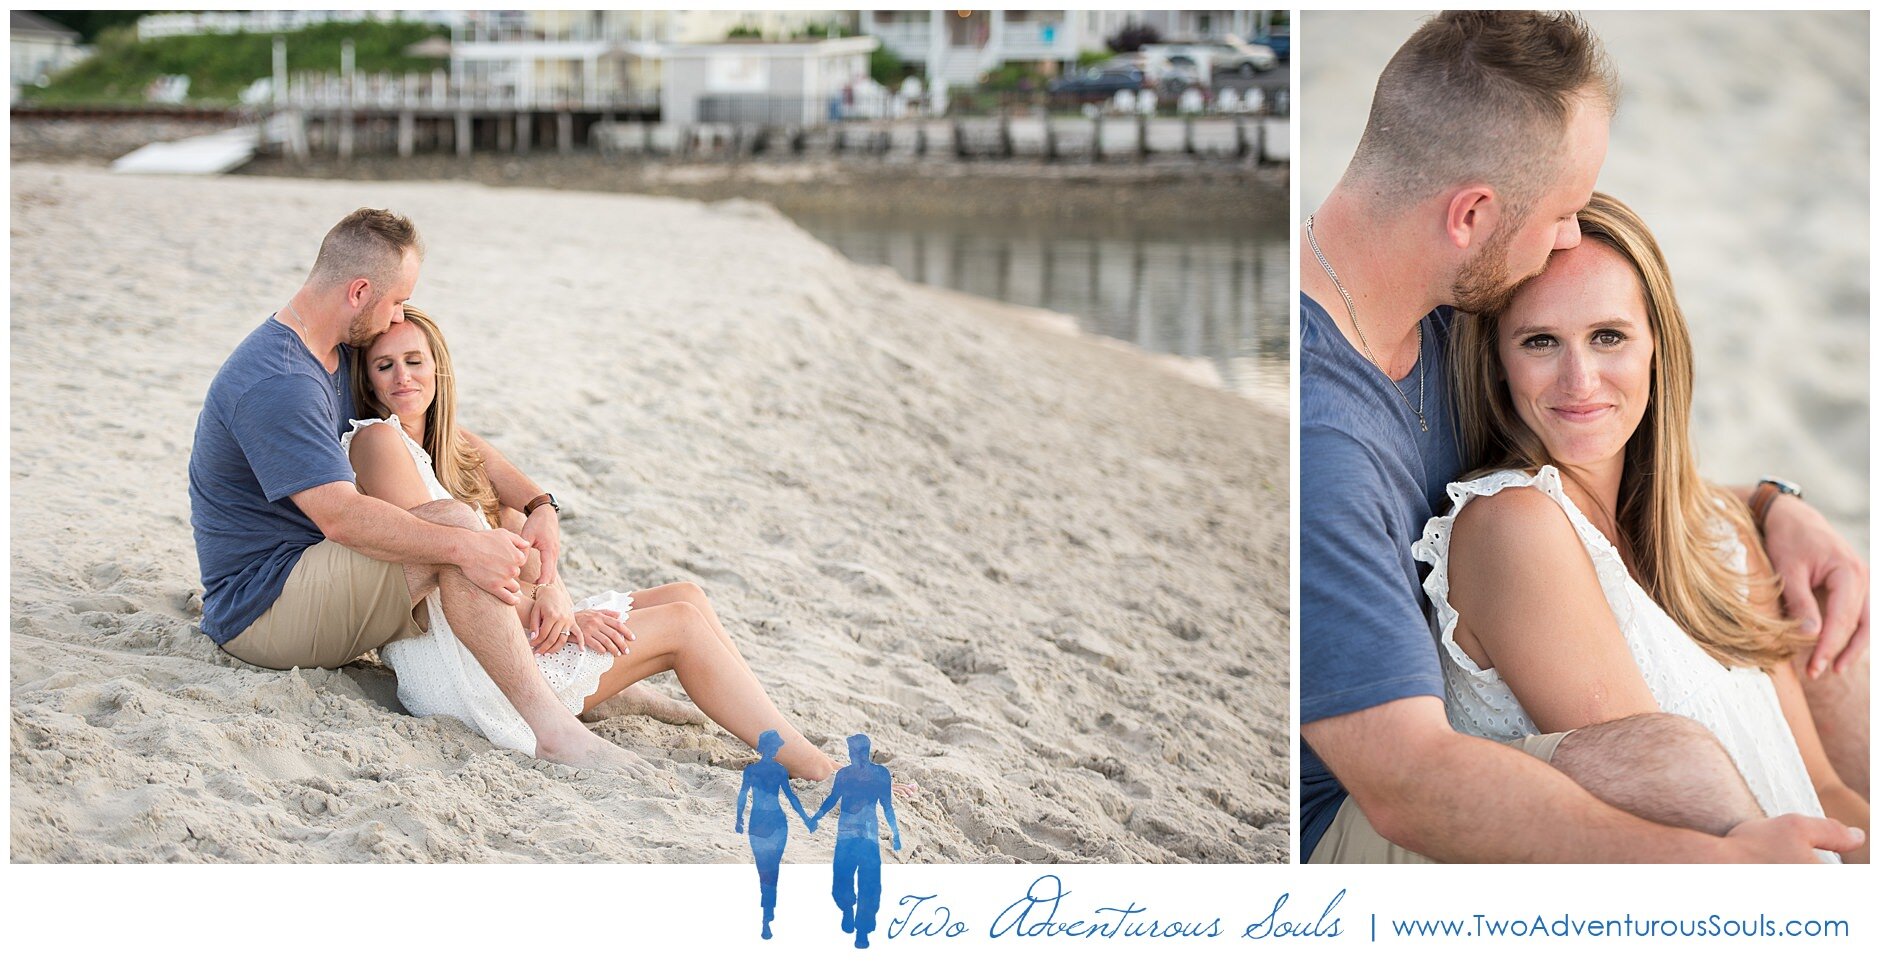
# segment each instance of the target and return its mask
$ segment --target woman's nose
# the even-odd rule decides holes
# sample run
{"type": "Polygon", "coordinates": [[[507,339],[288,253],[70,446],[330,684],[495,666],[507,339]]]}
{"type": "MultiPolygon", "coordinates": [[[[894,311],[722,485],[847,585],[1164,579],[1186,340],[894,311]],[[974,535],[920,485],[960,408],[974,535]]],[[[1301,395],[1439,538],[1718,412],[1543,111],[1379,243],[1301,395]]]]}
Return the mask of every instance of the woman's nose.
{"type": "Polygon", "coordinates": [[[1596,367],[1590,356],[1581,351],[1570,351],[1562,359],[1562,370],[1560,381],[1563,390],[1576,395],[1587,393],[1598,387],[1598,376],[1596,367]]]}

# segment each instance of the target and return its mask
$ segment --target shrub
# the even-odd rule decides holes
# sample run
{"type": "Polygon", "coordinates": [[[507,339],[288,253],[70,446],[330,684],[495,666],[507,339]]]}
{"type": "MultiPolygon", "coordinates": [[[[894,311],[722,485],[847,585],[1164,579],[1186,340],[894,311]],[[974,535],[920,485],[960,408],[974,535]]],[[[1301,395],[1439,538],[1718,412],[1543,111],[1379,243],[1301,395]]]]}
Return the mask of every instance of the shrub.
{"type": "Polygon", "coordinates": [[[1139,51],[1144,45],[1156,43],[1161,40],[1160,32],[1151,25],[1128,22],[1118,32],[1106,41],[1110,49],[1117,53],[1133,53],[1139,51]]]}

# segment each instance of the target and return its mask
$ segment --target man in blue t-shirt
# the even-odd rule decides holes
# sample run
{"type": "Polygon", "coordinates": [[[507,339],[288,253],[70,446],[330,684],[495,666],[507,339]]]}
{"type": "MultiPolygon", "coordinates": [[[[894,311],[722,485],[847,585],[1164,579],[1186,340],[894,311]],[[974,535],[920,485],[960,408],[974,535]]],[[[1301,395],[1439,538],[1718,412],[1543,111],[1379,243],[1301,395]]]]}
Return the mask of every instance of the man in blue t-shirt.
{"type": "Polygon", "coordinates": [[[418,607],[437,590],[453,629],[535,732],[539,757],[587,766],[626,768],[635,764],[630,755],[588,731],[561,705],[535,665],[517,613],[520,570],[530,549],[540,551],[543,583],[554,581],[560,534],[552,500],[484,442],[477,443],[500,501],[530,514],[521,533],[473,530],[476,515],[456,500],[437,501],[406,511],[359,492],[340,440],[352,417],[351,355],[399,323],[419,274],[424,249],[411,222],[385,210],[359,209],[329,230],[306,282],[286,305],[240,343],[211,382],[197,428],[189,466],[191,516],[204,588],[202,630],[233,656],[263,668],[336,667],[391,641],[424,631],[418,607]]]}
{"type": "MultiPolygon", "coordinates": [[[[1665,714],[1649,714],[1505,745],[1453,732],[1444,714],[1442,673],[1410,547],[1444,502],[1443,487],[1463,473],[1444,355],[1454,312],[1491,310],[1543,268],[1550,252],[1579,244],[1577,213],[1589,200],[1604,157],[1617,86],[1596,38],[1572,15],[1492,11],[1444,13],[1426,22],[1395,55],[1379,79],[1367,129],[1343,178],[1300,234],[1300,363],[1300,833],[1302,858],[1313,862],[1770,860],[1815,861],[1813,850],[1854,848],[1861,840],[1822,818],[1730,818],[1705,806],[1756,808],[1729,759],[1700,726],[1665,714]],[[1580,784],[1626,778],[1648,799],[1623,812],[1580,784]],[[1719,837],[1691,827],[1706,820],[1742,822],[1719,837]]],[[[1806,504],[1784,497],[1766,522],[1772,556],[1803,560],[1811,577],[1866,578],[1858,558],[1806,504]]],[[[1830,653],[1859,652],[1860,605],[1822,628],[1830,653]]]]}

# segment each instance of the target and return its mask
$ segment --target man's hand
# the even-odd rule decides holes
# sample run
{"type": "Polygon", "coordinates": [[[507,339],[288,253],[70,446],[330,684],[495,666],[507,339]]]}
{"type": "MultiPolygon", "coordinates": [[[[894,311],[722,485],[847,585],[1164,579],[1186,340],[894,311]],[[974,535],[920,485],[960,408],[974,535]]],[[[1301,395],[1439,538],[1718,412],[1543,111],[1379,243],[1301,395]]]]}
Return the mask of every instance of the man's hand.
{"type": "Polygon", "coordinates": [[[1840,853],[1851,852],[1865,844],[1865,837],[1861,830],[1847,827],[1833,820],[1790,813],[1772,818],[1753,819],[1740,824],[1725,836],[1724,841],[1736,861],[1761,862],[1820,863],[1816,850],[1840,853]]]}
{"type": "Polygon", "coordinates": [[[529,543],[517,535],[501,529],[493,529],[486,531],[466,531],[459,541],[462,551],[456,563],[469,581],[510,605],[516,605],[521,599],[518,575],[530,549],[529,543]]]}
{"type": "Polygon", "coordinates": [[[1844,673],[1866,648],[1869,636],[1869,568],[1818,511],[1795,497],[1778,495],[1765,516],[1764,543],[1772,566],[1782,582],[1782,598],[1787,614],[1799,624],[1803,633],[1818,636],[1806,668],[1809,677],[1820,677],[1831,665],[1836,673],[1844,673]],[[1818,591],[1826,597],[1818,603],[1818,591]]]}
{"type": "Polygon", "coordinates": [[[560,585],[540,585],[537,590],[533,612],[526,627],[532,632],[531,649],[537,653],[554,652],[571,641],[585,648],[588,642],[576,622],[576,616],[569,598],[560,585]]]}
{"type": "Polygon", "coordinates": [[[540,574],[537,582],[545,585],[557,583],[559,579],[558,559],[561,548],[558,513],[551,505],[542,504],[529,514],[521,530],[521,535],[540,555],[540,574]]]}

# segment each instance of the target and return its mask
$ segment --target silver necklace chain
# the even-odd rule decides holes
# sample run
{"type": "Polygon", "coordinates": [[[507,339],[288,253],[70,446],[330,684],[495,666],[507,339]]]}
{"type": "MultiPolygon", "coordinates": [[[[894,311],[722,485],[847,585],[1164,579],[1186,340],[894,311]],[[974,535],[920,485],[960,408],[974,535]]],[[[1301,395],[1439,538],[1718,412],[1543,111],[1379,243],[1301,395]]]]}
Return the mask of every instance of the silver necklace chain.
{"type": "Polygon", "coordinates": [[[1316,258],[1343,300],[1350,320],[1366,355],[1417,418],[1421,430],[1427,433],[1429,429],[1424,411],[1426,370],[1421,367],[1422,339],[1422,329],[1420,321],[1417,327],[1417,355],[1414,367],[1418,373],[1419,396],[1416,404],[1412,405],[1400,386],[1389,375],[1370,348],[1358,322],[1353,300],[1324,255],[1316,238],[1314,227],[1315,213],[1309,216],[1306,227],[1308,239],[1316,258]]]}
{"type": "MultiPolygon", "coordinates": [[[[300,314],[290,301],[286,307],[287,312],[294,318],[297,325],[295,329],[304,342],[310,341],[309,336],[309,329],[300,314]]],[[[339,370],[336,370],[328,376],[336,397],[344,395],[340,385],[339,370]]],[[[345,353],[341,352],[342,365],[343,364],[345,353]]]]}

